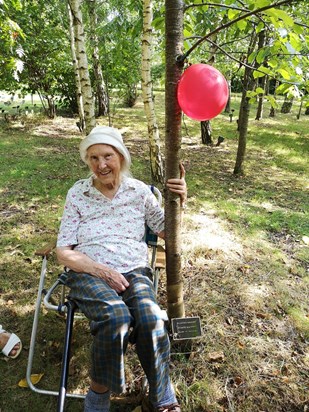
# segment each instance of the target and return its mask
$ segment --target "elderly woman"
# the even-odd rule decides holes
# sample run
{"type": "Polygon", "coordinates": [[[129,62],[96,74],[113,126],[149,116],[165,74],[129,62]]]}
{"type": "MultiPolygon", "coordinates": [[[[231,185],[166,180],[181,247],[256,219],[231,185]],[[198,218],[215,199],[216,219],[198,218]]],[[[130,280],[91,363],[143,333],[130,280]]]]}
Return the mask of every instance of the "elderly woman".
{"type": "MultiPolygon", "coordinates": [[[[60,263],[67,267],[67,285],[70,289],[70,297],[76,301],[80,309],[91,322],[92,333],[94,337],[92,352],[91,385],[85,400],[85,412],[108,412],[110,405],[110,392],[125,392],[124,359],[129,333],[132,329],[138,356],[149,382],[149,399],[154,412],[180,411],[169,376],[169,341],[162,317],[162,312],[157,304],[152,282],[152,275],[149,267],[147,247],[143,239],[146,224],[163,239],[164,237],[164,215],[149,187],[142,182],[130,177],[129,170],[131,161],[129,153],[118,130],[110,127],[98,126],[80,143],[80,153],[82,160],[90,167],[92,174],[88,179],[78,181],[68,192],[57,243],[57,256],[60,263]]],[[[181,166],[181,178],[167,181],[167,187],[173,192],[179,194],[182,203],[186,199],[186,184],[184,178],[184,171],[181,166]]]]}

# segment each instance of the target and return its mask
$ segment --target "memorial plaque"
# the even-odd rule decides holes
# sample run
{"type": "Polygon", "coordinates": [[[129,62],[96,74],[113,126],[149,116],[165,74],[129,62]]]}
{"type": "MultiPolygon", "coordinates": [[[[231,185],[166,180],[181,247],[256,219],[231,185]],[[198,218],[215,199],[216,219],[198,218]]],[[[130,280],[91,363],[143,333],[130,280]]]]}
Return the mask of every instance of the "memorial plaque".
{"type": "Polygon", "coordinates": [[[192,317],[188,318],[175,318],[171,319],[173,339],[176,340],[181,340],[198,338],[202,336],[200,318],[198,317],[192,317]]]}

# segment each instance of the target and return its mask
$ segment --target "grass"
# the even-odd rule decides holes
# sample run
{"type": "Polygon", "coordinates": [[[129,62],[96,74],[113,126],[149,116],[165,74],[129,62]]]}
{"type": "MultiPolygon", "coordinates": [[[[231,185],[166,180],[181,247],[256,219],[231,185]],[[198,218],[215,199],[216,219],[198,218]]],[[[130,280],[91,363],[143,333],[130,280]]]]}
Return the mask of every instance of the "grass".
{"type": "MultiPolygon", "coordinates": [[[[307,119],[304,115],[296,122],[296,107],[292,114],[255,121],[253,110],[248,139],[245,177],[236,177],[232,174],[237,148],[236,122],[230,123],[228,115],[222,114],[212,122],[214,141],[219,134],[226,138],[218,148],[201,145],[199,123],[186,119],[183,128],[183,159],[186,167],[189,196],[182,232],[183,254],[182,270],[185,282],[186,316],[201,316],[203,338],[193,341],[190,353],[181,355],[180,347],[173,345],[171,373],[184,412],[252,412],[258,411],[281,412],[303,412],[308,409],[309,355],[308,349],[309,333],[309,249],[305,236],[309,236],[308,202],[309,176],[308,152],[309,148],[307,119]]],[[[57,233],[66,191],[78,179],[87,175],[87,170],[78,157],[79,134],[73,119],[58,118],[53,121],[30,115],[22,124],[19,120],[0,123],[0,193],[1,241],[0,320],[4,327],[15,332],[22,338],[24,349],[19,359],[6,361],[0,357],[0,412],[41,411],[43,405],[46,412],[56,410],[56,398],[36,394],[17,385],[19,380],[25,377],[32,321],[41,261],[33,252],[57,233]]],[[[39,385],[57,390],[64,321],[44,310],[41,316],[33,372],[45,373],[39,385]]],[[[133,109],[116,109],[113,115],[113,125],[121,128],[133,158],[133,175],[149,183],[147,132],[141,102],[133,109]]],[[[70,389],[82,393],[88,386],[88,351],[90,339],[87,321],[76,321],[70,376],[70,389]]],[[[133,404],[114,402],[113,411],[132,411],[137,405],[135,396],[140,392],[142,372],[134,351],[130,347],[127,358],[128,388],[133,404]]],[[[47,277],[49,284],[61,269],[52,255],[47,277]]],[[[163,136],[163,97],[159,92],[156,97],[161,132],[163,136]]],[[[82,411],[82,401],[68,400],[67,411],[82,411]]],[[[165,301],[163,276],[159,296],[163,307],[165,301]]],[[[238,96],[232,96],[236,114],[239,103],[238,96]]],[[[106,119],[100,119],[99,124],[107,124],[106,119]]]]}

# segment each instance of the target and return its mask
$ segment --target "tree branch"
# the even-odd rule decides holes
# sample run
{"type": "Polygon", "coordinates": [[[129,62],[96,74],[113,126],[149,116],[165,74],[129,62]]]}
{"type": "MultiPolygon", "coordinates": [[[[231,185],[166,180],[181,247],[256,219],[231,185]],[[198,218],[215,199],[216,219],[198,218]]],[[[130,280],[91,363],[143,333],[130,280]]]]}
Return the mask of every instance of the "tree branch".
{"type": "MultiPolygon", "coordinates": [[[[206,39],[206,41],[210,43],[216,47],[218,49],[225,55],[231,59],[239,64],[239,67],[237,71],[243,66],[249,68],[253,70],[264,74],[265,76],[266,74],[261,70],[260,70],[254,66],[250,65],[247,63],[234,57],[220,46],[216,43],[209,39],[206,39]]],[[[267,77],[268,76],[276,80],[278,80],[275,75],[273,75],[267,74],[267,77]]],[[[289,84],[293,84],[295,83],[285,81],[281,79],[279,80],[283,83],[289,84]]],[[[235,54],[235,52],[232,53],[235,54]]]]}
{"type": "Polygon", "coordinates": [[[307,28],[308,30],[309,26],[303,23],[297,22],[295,22],[295,24],[301,27],[307,28]]]}
{"type": "Polygon", "coordinates": [[[205,41],[210,37],[219,32],[246,18],[258,13],[260,13],[269,9],[277,7],[283,5],[295,2],[296,0],[282,0],[280,1],[267,6],[262,7],[246,13],[218,27],[214,30],[203,37],[194,44],[187,52],[182,55],[177,56],[177,62],[180,63],[184,61],[192,52],[199,45],[205,41]]]}
{"type": "MultiPolygon", "coordinates": [[[[232,60],[238,63],[239,63],[240,67],[243,66],[247,67],[254,70],[259,71],[259,70],[255,68],[255,67],[248,64],[243,61],[240,60],[234,57],[223,49],[223,48],[211,40],[210,39],[206,39],[206,41],[210,43],[220,50],[221,52],[227,56],[232,60]]],[[[264,71],[263,73],[265,74],[264,71]]]]}
{"type": "Polygon", "coordinates": [[[219,7],[236,10],[244,12],[248,12],[250,10],[247,8],[241,8],[234,6],[221,4],[215,3],[199,3],[197,4],[193,4],[189,5],[184,8],[184,11],[186,11],[191,8],[195,7],[210,6],[219,7]]]}

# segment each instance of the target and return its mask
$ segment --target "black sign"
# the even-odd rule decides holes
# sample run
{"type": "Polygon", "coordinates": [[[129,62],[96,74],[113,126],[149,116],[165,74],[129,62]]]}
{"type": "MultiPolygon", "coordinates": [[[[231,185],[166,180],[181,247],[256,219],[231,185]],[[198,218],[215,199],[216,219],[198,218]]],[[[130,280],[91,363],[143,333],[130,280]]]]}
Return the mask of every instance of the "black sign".
{"type": "Polygon", "coordinates": [[[190,339],[197,338],[202,336],[200,318],[198,317],[191,317],[189,318],[175,318],[171,319],[172,327],[173,339],[175,340],[190,339]]]}

